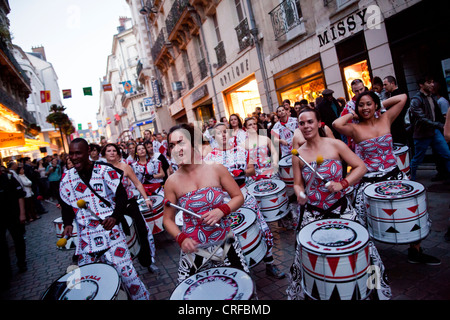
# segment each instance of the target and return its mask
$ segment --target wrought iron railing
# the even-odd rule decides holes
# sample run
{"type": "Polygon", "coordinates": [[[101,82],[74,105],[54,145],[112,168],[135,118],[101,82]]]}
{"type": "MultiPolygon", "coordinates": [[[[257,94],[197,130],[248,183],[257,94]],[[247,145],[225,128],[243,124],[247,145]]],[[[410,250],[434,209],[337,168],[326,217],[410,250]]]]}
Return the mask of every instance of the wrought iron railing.
{"type": "Polygon", "coordinates": [[[188,72],[186,75],[188,86],[189,89],[192,89],[194,86],[194,81],[193,77],[192,72],[188,72]]]}
{"type": "Polygon", "coordinates": [[[206,59],[202,59],[202,60],[198,62],[198,67],[199,65],[201,79],[204,79],[207,75],[207,70],[206,59]]]}
{"type": "Polygon", "coordinates": [[[252,44],[252,40],[248,25],[247,18],[245,18],[245,19],[241,21],[237,27],[235,29],[238,40],[239,47],[241,51],[248,47],[248,46],[252,44]]]}
{"type": "Polygon", "coordinates": [[[299,1],[291,0],[285,0],[272,10],[269,14],[271,17],[272,24],[275,36],[276,40],[277,39],[284,35],[298,25],[302,23],[301,19],[302,15],[301,10],[299,6],[299,1]]]}
{"type": "Polygon", "coordinates": [[[223,41],[220,41],[218,45],[215,48],[216,55],[217,59],[217,68],[219,68],[226,64],[227,63],[226,59],[226,55],[223,41]]]}
{"type": "Polygon", "coordinates": [[[152,57],[154,62],[155,62],[164,45],[166,41],[166,33],[165,28],[162,28],[160,31],[158,36],[151,50],[152,57]]]}
{"type": "Polygon", "coordinates": [[[166,26],[167,34],[170,35],[174,29],[182,14],[187,8],[189,4],[189,0],[175,0],[175,1],[170,10],[165,21],[166,26]]]}

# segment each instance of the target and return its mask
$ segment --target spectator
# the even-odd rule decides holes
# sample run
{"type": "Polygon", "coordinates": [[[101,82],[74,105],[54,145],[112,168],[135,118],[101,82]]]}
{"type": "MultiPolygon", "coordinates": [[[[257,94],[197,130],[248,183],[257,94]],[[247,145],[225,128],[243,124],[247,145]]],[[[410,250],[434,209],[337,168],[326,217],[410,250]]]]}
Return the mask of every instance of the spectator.
{"type": "Polygon", "coordinates": [[[59,183],[61,179],[62,175],[62,171],[57,159],[58,158],[53,158],[46,170],[46,174],[48,178],[50,189],[50,193],[54,200],[58,202],[58,206],[60,204],[59,189],[59,183]]]}
{"type": "MultiPolygon", "coordinates": [[[[391,129],[392,138],[394,143],[399,143],[405,145],[411,145],[412,141],[408,143],[408,135],[406,131],[404,118],[407,112],[407,108],[403,108],[403,109],[399,115],[392,124],[391,129]]],[[[398,87],[395,77],[391,76],[386,76],[383,81],[383,85],[386,92],[385,96],[388,98],[391,97],[402,94],[398,87]]]]}
{"type": "Polygon", "coordinates": [[[36,220],[41,218],[41,217],[37,215],[33,199],[32,182],[25,174],[25,170],[23,166],[19,166],[16,170],[17,175],[18,174],[20,181],[24,188],[25,193],[25,210],[26,218],[27,222],[32,222],[36,220]]]}
{"type": "Polygon", "coordinates": [[[317,105],[317,109],[323,122],[331,129],[335,138],[342,140],[341,136],[339,132],[333,128],[332,124],[334,120],[338,118],[342,111],[341,105],[339,103],[333,96],[334,91],[330,89],[326,89],[321,93],[324,98],[321,103],[317,105]]]}

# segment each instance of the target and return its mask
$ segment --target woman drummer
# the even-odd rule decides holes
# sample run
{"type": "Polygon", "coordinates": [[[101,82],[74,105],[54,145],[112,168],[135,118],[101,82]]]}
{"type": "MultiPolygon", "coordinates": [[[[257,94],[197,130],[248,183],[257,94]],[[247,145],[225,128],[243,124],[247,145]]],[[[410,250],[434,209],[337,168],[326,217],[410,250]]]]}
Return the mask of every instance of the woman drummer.
{"type": "Polygon", "coordinates": [[[126,214],[133,218],[140,241],[141,248],[138,255],[139,262],[142,266],[147,267],[150,272],[158,272],[158,268],[154,265],[156,249],[155,248],[154,239],[140,211],[136,198],[136,194],[139,193],[143,199],[147,208],[152,209],[151,201],[147,195],[144,188],[131,167],[124,160],[121,155],[120,147],[116,144],[108,143],[103,148],[101,152],[102,157],[106,159],[108,163],[114,167],[119,169],[123,172],[122,181],[128,196],[128,201],[126,214]]]}
{"type": "MultiPolygon", "coordinates": [[[[406,94],[398,95],[383,101],[383,107],[388,110],[376,118],[375,113],[382,108],[378,95],[371,91],[367,91],[359,95],[355,104],[355,112],[352,112],[335,120],[333,124],[337,131],[352,138],[356,145],[355,153],[362,159],[370,174],[363,177],[362,182],[355,191],[355,196],[356,206],[361,223],[365,224],[366,216],[363,191],[365,186],[368,184],[386,180],[398,180],[407,179],[403,172],[399,170],[395,156],[393,153],[393,144],[391,132],[391,126],[393,122],[401,112],[406,102],[407,98],[406,94]],[[358,123],[348,122],[353,119],[358,121],[358,123]]],[[[439,259],[423,253],[419,242],[411,244],[408,250],[408,261],[412,263],[424,263],[432,265],[436,265],[440,264],[439,259]]]]}
{"type": "MultiPolygon", "coordinates": [[[[292,161],[294,173],[294,189],[299,205],[299,230],[309,223],[317,220],[331,218],[339,218],[353,220],[357,220],[357,215],[345,193],[348,187],[356,184],[366,172],[363,161],[351,151],[345,143],[340,140],[325,137],[320,118],[320,114],[314,109],[304,109],[299,116],[299,126],[306,141],[297,152],[313,169],[318,171],[325,180],[321,179],[294,154],[292,161]],[[352,168],[351,172],[343,179],[342,165],[344,161],[352,168]]],[[[289,299],[305,299],[304,292],[301,285],[302,275],[300,246],[297,246],[295,259],[291,269],[291,281],[287,291],[289,299]]],[[[379,264],[380,270],[384,269],[375,246],[370,242],[369,249],[372,264],[379,264]]],[[[380,279],[381,289],[376,291],[380,297],[390,298],[390,288],[380,279]]]]}
{"type": "Polygon", "coordinates": [[[237,210],[243,203],[244,199],[237,184],[222,165],[201,163],[200,140],[198,147],[194,142],[194,128],[186,124],[181,124],[170,128],[168,136],[169,146],[172,156],[179,166],[178,170],[167,179],[165,186],[165,200],[201,215],[201,219],[183,212],[183,227],[181,232],[175,221],[177,210],[169,205],[165,205],[163,222],[166,231],[175,238],[181,249],[180,260],[178,272],[178,281],[181,282],[190,276],[206,268],[225,266],[241,269],[248,273],[249,269],[239,243],[235,238],[230,226],[230,220],[226,218],[230,213],[237,210]],[[230,197],[230,201],[224,204],[224,190],[230,197]],[[225,254],[221,259],[214,259],[214,256],[225,254]]]}
{"type": "Polygon", "coordinates": [[[233,146],[228,143],[230,136],[229,131],[224,123],[219,123],[215,125],[215,133],[216,141],[219,147],[214,149],[202,159],[207,163],[213,163],[222,164],[228,171],[238,184],[245,199],[243,207],[248,208],[256,213],[259,226],[267,245],[267,252],[263,260],[266,264],[266,274],[274,277],[278,279],[284,278],[285,274],[278,269],[274,264],[272,253],[273,243],[273,235],[261,212],[255,197],[249,193],[246,187],[246,178],[255,175],[255,168],[253,164],[249,162],[249,152],[240,145],[233,146]]]}

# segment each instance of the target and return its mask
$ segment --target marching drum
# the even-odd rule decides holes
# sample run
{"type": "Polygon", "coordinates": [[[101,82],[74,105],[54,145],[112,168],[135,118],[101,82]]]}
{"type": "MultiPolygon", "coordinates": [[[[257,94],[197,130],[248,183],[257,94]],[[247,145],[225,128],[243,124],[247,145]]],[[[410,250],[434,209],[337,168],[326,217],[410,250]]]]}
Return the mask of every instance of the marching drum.
{"type": "Polygon", "coordinates": [[[396,158],[399,169],[409,178],[410,176],[410,164],[409,147],[405,145],[394,143],[393,151],[394,155],[396,158]]]}
{"type": "Polygon", "coordinates": [[[282,158],[281,158],[278,164],[279,166],[279,176],[280,178],[286,185],[288,196],[290,196],[294,194],[293,188],[294,180],[294,174],[292,166],[292,155],[288,155],[282,158]]]}
{"type": "Polygon", "coordinates": [[[140,244],[136,231],[134,222],[132,218],[126,215],[125,214],[125,218],[130,230],[130,235],[126,237],[127,243],[132,259],[136,258],[140,251],[140,244]]]}
{"type": "Polygon", "coordinates": [[[248,274],[241,270],[227,267],[218,267],[199,272],[186,279],[177,286],[171,295],[170,300],[249,300],[253,297],[254,289],[253,281],[248,274]]]}
{"type": "Polygon", "coordinates": [[[147,197],[151,200],[153,210],[148,209],[142,201],[138,200],[140,210],[152,234],[156,234],[164,231],[163,221],[164,201],[164,197],[160,195],[152,195],[147,197]]]}
{"type": "Polygon", "coordinates": [[[240,242],[242,249],[248,265],[252,267],[258,264],[264,257],[267,251],[267,245],[264,239],[257,220],[256,213],[250,209],[243,207],[232,213],[229,216],[231,220],[231,227],[240,242]]]}
{"type": "Polygon", "coordinates": [[[183,211],[181,210],[179,210],[176,215],[175,218],[175,222],[177,226],[182,227],[183,227],[184,222],[183,219],[183,211]]]}
{"type": "Polygon", "coordinates": [[[367,186],[364,190],[364,202],[366,207],[368,228],[369,232],[373,238],[379,241],[394,244],[405,244],[410,243],[424,239],[430,231],[430,223],[427,210],[426,195],[425,189],[423,185],[417,182],[406,180],[390,180],[376,183],[367,186]]]}
{"type": "MultiPolygon", "coordinates": [[[[74,221],[72,225],[73,226],[72,235],[67,241],[66,245],[63,247],[57,247],[60,249],[75,249],[76,247],[77,227],[77,225],[75,221],[74,221]]],[[[62,238],[62,234],[64,230],[64,228],[63,221],[61,217],[57,218],[52,222],[55,224],[56,235],[58,239],[62,238]]]]}
{"type": "Polygon", "coordinates": [[[314,300],[362,300],[367,298],[370,293],[367,286],[369,262],[369,234],[363,226],[351,220],[339,219],[324,219],[312,222],[301,229],[297,236],[297,241],[300,246],[301,253],[302,285],[306,294],[314,300]]]}
{"type": "Polygon", "coordinates": [[[248,191],[255,197],[260,207],[261,212],[267,222],[270,222],[278,220],[282,218],[288,214],[288,199],[286,187],[285,183],[283,181],[276,179],[264,179],[255,182],[248,187],[248,191]]]}
{"type": "Polygon", "coordinates": [[[40,300],[127,300],[127,294],[121,288],[121,280],[115,268],[107,264],[101,263],[94,263],[79,267],[77,266],[71,271],[62,276],[51,285],[42,296],[40,300]]]}

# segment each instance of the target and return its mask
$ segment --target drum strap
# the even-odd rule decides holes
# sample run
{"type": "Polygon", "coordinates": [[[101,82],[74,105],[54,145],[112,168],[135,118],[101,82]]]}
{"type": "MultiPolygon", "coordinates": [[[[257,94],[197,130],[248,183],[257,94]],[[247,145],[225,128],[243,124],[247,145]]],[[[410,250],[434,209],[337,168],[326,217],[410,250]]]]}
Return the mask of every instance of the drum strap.
{"type": "MultiPolygon", "coordinates": [[[[320,208],[316,206],[312,205],[308,203],[304,206],[301,207],[301,211],[302,210],[308,209],[308,211],[314,211],[319,212],[322,216],[323,219],[329,219],[338,218],[344,213],[346,209],[348,204],[347,199],[344,195],[335,203],[330,207],[327,209],[320,208]],[[340,213],[338,214],[333,213],[333,211],[340,207],[340,213]]],[[[303,213],[301,213],[301,216],[303,216],[303,213]]]]}
{"type": "Polygon", "coordinates": [[[382,181],[388,180],[388,179],[393,177],[397,177],[400,172],[400,170],[398,166],[395,166],[394,169],[391,170],[385,174],[381,176],[369,177],[362,177],[362,181],[365,182],[372,183],[376,183],[382,181]]]}

